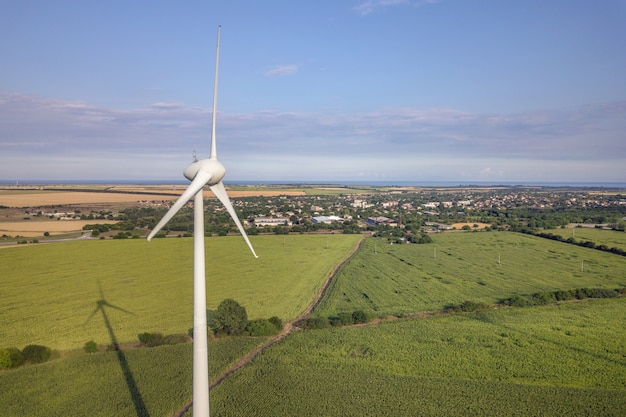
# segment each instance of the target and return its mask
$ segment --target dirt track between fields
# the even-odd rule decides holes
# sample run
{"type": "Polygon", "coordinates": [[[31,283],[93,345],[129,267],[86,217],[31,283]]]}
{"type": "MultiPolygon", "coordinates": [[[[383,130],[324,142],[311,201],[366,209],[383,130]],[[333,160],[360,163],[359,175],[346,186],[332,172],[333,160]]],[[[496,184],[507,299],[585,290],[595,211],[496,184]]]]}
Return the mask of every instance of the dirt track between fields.
{"type": "MultiPolygon", "coordinates": [[[[335,266],[321,287],[312,301],[299,316],[284,325],[283,329],[279,334],[272,337],[264,343],[253,350],[246,355],[213,380],[210,384],[209,389],[212,389],[218,385],[230,375],[243,367],[254,359],[259,354],[269,347],[277,343],[293,332],[298,330],[293,324],[301,320],[307,318],[324,295],[333,279],[342,266],[356,254],[365,239],[365,234],[357,243],[349,255],[345,257],[342,261],[335,266]]],[[[192,406],[194,402],[190,401],[172,416],[174,417],[183,417],[192,406]]]]}

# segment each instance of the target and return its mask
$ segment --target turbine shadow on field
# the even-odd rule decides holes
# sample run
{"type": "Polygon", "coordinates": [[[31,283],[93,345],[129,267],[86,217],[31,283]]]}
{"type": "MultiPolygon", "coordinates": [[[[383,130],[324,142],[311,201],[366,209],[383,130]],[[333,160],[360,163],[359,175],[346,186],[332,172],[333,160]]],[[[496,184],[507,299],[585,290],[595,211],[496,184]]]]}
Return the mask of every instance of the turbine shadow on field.
{"type": "Polygon", "coordinates": [[[109,303],[104,297],[104,295],[99,282],[98,284],[100,295],[100,299],[96,301],[96,307],[85,323],[86,323],[100,311],[103,317],[105,325],[109,334],[112,346],[115,351],[130,395],[136,412],[137,417],[149,417],[149,413],[143,399],[124,353],[120,348],[118,341],[106,311],[106,308],[114,309],[124,313],[134,315],[134,313],[109,303]]]}

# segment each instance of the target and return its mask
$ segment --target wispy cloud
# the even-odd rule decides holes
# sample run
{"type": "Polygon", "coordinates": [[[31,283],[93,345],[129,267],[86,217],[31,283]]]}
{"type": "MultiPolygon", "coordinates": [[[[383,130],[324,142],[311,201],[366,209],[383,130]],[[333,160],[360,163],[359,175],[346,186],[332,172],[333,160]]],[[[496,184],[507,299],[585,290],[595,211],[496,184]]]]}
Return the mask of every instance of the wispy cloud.
{"type": "Polygon", "coordinates": [[[291,64],[287,65],[279,65],[272,68],[265,73],[265,76],[271,77],[280,76],[290,75],[295,73],[299,70],[299,66],[295,64],[291,64]]]}
{"type": "Polygon", "coordinates": [[[440,0],[369,0],[365,2],[360,4],[354,8],[357,13],[363,16],[371,14],[383,9],[396,6],[409,6],[418,7],[436,3],[440,0]]]}
{"type": "MultiPolygon", "coordinates": [[[[219,113],[217,129],[219,153],[226,162],[236,154],[238,158],[227,165],[237,178],[284,179],[319,179],[321,165],[334,179],[354,177],[366,171],[370,177],[386,173],[395,177],[431,175],[474,178],[511,178],[514,170],[521,176],[566,176],[577,170],[582,175],[609,176],[626,179],[626,141],[623,133],[626,129],[626,100],[565,110],[512,114],[479,114],[450,109],[391,108],[359,113],[289,112],[266,111],[249,113],[219,113]]],[[[73,175],[84,176],[83,169],[102,178],[177,178],[195,149],[201,157],[209,149],[211,110],[188,107],[181,103],[156,103],[150,106],[128,110],[104,108],[81,103],[17,94],[0,94],[0,179],[43,177],[33,171],[38,167],[46,167],[48,178],[67,178],[73,175]]]]}

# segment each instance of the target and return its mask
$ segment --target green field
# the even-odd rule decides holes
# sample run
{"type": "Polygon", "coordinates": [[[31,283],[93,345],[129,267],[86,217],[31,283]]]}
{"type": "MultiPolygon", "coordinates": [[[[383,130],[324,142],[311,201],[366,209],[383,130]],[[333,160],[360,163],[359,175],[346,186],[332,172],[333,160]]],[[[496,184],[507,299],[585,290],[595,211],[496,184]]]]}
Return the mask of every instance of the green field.
{"type": "Polygon", "coordinates": [[[626,286],[626,257],[616,255],[527,235],[507,232],[471,232],[467,233],[444,233],[433,236],[434,243],[422,245],[387,245],[376,239],[368,239],[358,254],[339,273],[324,299],[315,311],[315,315],[324,316],[361,309],[379,315],[441,309],[448,305],[461,303],[468,300],[492,304],[517,294],[531,294],[536,292],[589,287],[616,288],[626,286]]]}
{"type": "Polygon", "coordinates": [[[571,228],[569,229],[554,229],[546,230],[546,232],[555,235],[561,236],[565,239],[573,237],[578,242],[591,241],[599,245],[603,244],[609,247],[609,248],[614,247],[626,250],[626,233],[618,231],[592,228],[571,228]]]}
{"type": "MultiPolygon", "coordinates": [[[[0,371],[0,416],[10,416],[82,417],[86,416],[125,417],[170,416],[190,400],[192,391],[192,344],[179,345],[92,354],[58,359],[44,364],[0,371]]],[[[209,374],[212,379],[264,340],[260,338],[229,338],[218,340],[211,340],[209,344],[209,374]]]]}
{"type": "MultiPolygon", "coordinates": [[[[4,248],[0,250],[0,315],[2,322],[0,329],[0,347],[23,347],[29,344],[40,344],[63,350],[79,348],[92,339],[99,344],[112,343],[97,303],[103,304],[117,339],[120,343],[137,341],[137,334],[145,332],[186,333],[192,326],[193,281],[192,274],[192,238],[171,239],[83,241],[4,248]]],[[[233,298],[245,307],[250,318],[268,318],[275,315],[284,320],[293,319],[310,303],[318,289],[337,263],[351,251],[361,236],[355,235],[294,235],[290,236],[253,236],[252,241],[260,259],[253,258],[241,237],[219,237],[206,239],[207,287],[207,309],[215,309],[223,299],[233,298]]]]}
{"type": "Polygon", "coordinates": [[[623,332],[626,319],[626,298],[564,304],[557,307],[508,308],[480,313],[453,315],[389,322],[374,326],[305,331],[295,334],[261,355],[249,366],[229,378],[212,392],[214,415],[227,416],[484,416],[621,416],[626,415],[626,339],[623,332]]]}
{"type": "MultiPolygon", "coordinates": [[[[472,314],[443,314],[421,319],[401,319],[376,325],[295,332],[264,352],[249,365],[231,375],[211,392],[212,416],[448,416],[621,416],[626,415],[626,297],[525,308],[502,307],[472,314]]],[[[116,240],[43,244],[0,249],[0,318],[0,348],[37,343],[64,350],[57,360],[0,372],[0,415],[61,416],[169,416],[191,398],[191,344],[88,354],[81,353],[82,345],[93,338],[99,344],[111,344],[112,333],[119,342],[136,341],[138,332],[186,333],[192,324],[192,239],[116,240]],[[100,306],[105,310],[111,329],[107,329],[100,306]]],[[[527,235],[504,232],[435,234],[435,243],[426,245],[388,245],[377,239],[366,239],[360,251],[341,270],[315,314],[325,316],[361,308],[379,315],[439,309],[468,300],[492,303],[512,295],[584,287],[616,288],[626,285],[626,257],[527,235]]],[[[206,238],[208,308],[213,309],[225,298],[234,298],[247,308],[250,318],[278,316],[285,320],[293,319],[304,309],[329,273],[354,247],[361,236],[351,235],[251,236],[260,259],[253,259],[241,237],[206,238]]],[[[214,377],[263,341],[255,338],[228,338],[209,341],[210,377],[214,377]]]]}

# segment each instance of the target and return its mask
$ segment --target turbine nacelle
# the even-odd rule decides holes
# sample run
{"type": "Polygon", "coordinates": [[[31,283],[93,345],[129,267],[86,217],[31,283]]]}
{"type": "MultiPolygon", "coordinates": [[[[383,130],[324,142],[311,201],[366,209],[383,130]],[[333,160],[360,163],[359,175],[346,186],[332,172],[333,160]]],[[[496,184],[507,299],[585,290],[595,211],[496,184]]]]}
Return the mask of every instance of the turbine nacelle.
{"type": "Polygon", "coordinates": [[[210,179],[204,184],[211,186],[220,182],[225,175],[226,171],[223,165],[216,159],[205,159],[196,161],[186,167],[183,173],[188,180],[193,181],[196,177],[199,171],[202,171],[210,174],[210,179]]]}

